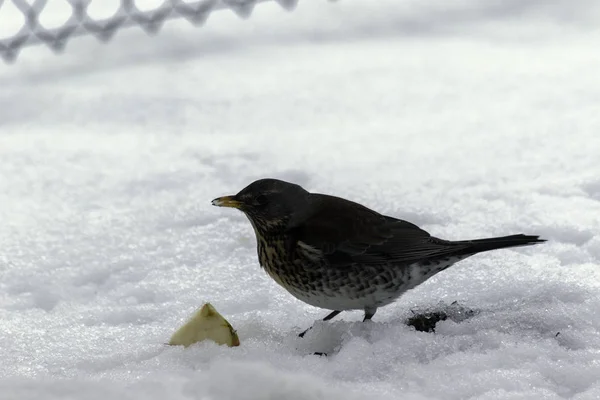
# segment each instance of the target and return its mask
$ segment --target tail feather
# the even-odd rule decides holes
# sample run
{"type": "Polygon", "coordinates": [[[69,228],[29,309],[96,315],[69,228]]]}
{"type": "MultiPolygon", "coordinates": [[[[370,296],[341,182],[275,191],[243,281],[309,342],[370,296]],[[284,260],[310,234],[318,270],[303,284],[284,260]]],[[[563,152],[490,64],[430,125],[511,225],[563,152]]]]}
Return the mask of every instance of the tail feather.
{"type": "Polygon", "coordinates": [[[534,245],[540,243],[546,242],[546,240],[538,238],[539,236],[519,234],[507,236],[483,239],[460,241],[455,241],[454,244],[467,245],[463,252],[466,254],[473,254],[498,249],[514,247],[534,245]]]}

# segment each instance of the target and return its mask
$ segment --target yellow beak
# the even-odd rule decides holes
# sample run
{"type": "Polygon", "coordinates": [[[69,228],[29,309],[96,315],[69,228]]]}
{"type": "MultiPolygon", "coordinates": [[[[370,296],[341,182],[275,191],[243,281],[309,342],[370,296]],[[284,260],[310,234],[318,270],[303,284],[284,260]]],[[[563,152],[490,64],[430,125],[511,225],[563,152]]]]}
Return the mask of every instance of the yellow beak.
{"type": "Polygon", "coordinates": [[[223,196],[212,200],[211,204],[215,206],[223,207],[227,207],[239,209],[242,207],[243,203],[235,199],[234,196],[223,196]]]}

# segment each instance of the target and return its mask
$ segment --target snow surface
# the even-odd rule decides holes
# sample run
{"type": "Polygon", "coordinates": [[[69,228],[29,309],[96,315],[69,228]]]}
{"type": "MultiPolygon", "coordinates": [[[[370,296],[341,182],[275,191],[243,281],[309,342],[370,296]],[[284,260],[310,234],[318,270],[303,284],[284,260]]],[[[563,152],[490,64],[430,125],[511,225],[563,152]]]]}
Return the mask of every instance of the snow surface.
{"type": "Polygon", "coordinates": [[[9,399],[405,399],[600,399],[600,26],[600,4],[596,1],[350,1],[329,2],[305,0],[290,14],[272,2],[259,5],[249,20],[241,20],[228,11],[217,12],[200,30],[183,21],[170,21],[160,35],[150,38],[138,29],[123,30],[107,45],[85,37],[70,42],[64,55],[56,56],[43,47],[26,48],[14,65],[0,65],[0,399],[9,399]],[[327,313],[299,302],[268,278],[258,266],[252,229],[241,213],[209,205],[214,197],[234,193],[257,177],[275,176],[302,184],[308,189],[347,197],[385,213],[410,220],[439,237],[465,239],[517,233],[540,234],[550,242],[539,246],[482,254],[463,261],[378,311],[372,323],[361,324],[361,312],[344,313],[330,323],[319,323],[302,340],[295,336],[327,313]],[[237,328],[242,346],[233,349],[205,343],[185,349],[165,345],[172,333],[207,300],[237,328]],[[478,312],[468,320],[439,322],[436,333],[417,332],[403,322],[416,310],[438,309],[455,301],[478,312]],[[329,351],[329,357],[314,356],[314,351],[329,351]]]}

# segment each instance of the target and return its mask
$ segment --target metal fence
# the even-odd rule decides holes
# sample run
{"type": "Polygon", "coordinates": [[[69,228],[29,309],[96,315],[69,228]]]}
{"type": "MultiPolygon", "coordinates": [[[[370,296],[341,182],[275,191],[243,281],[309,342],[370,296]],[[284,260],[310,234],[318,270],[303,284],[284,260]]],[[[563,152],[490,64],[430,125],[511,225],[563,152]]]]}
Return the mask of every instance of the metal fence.
{"type": "MultiPolygon", "coordinates": [[[[173,0],[164,0],[160,6],[150,10],[140,10],[134,0],[121,0],[118,8],[115,14],[109,18],[103,19],[93,19],[88,12],[88,8],[92,0],[65,0],[71,9],[71,14],[67,21],[57,28],[47,29],[40,23],[40,15],[48,4],[48,0],[12,0],[13,8],[23,15],[24,21],[23,25],[17,33],[8,37],[0,37],[0,56],[7,62],[13,62],[23,47],[36,44],[45,44],[55,52],[61,52],[69,40],[74,37],[84,35],[92,35],[101,41],[107,41],[120,29],[132,26],[139,26],[149,34],[154,34],[158,32],[166,20],[176,18],[184,18],[195,25],[202,25],[213,11],[225,9],[230,9],[242,18],[247,18],[251,13],[255,4],[267,1],[275,1],[288,10],[294,9],[298,0],[201,0],[197,1],[173,0]]],[[[2,7],[7,5],[4,0],[0,0],[0,17],[2,13],[2,7]]]]}

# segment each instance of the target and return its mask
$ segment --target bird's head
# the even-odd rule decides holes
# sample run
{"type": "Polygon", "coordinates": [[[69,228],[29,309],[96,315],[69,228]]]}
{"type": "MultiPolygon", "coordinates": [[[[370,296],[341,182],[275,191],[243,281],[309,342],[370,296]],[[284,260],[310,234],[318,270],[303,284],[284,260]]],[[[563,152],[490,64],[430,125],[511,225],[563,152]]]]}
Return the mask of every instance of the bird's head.
{"type": "Polygon", "coordinates": [[[280,229],[285,226],[294,213],[304,208],[308,201],[309,192],[298,185],[275,179],[260,179],[250,184],[235,195],[225,196],[214,199],[211,203],[216,206],[236,208],[243,212],[248,217],[255,229],[263,233],[274,230],[280,229]]]}

